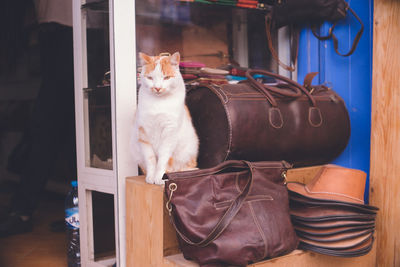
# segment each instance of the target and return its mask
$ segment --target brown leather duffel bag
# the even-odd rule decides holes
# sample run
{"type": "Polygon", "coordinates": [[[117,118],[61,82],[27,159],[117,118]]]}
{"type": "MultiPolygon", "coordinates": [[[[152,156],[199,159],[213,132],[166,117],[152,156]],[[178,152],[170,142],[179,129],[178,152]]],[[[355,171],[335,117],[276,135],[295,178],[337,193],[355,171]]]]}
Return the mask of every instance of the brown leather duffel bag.
{"type": "Polygon", "coordinates": [[[199,168],[208,168],[216,165],[226,160],[236,159],[252,161],[265,161],[284,160],[290,162],[296,167],[328,163],[340,154],[346,146],[350,135],[350,120],[343,100],[331,89],[323,85],[311,86],[311,80],[317,73],[310,73],[305,79],[304,86],[283,76],[260,70],[251,70],[246,73],[248,80],[239,84],[213,85],[201,85],[190,89],[187,94],[186,102],[192,116],[193,123],[200,140],[198,163],[199,168]],[[253,74],[261,74],[276,78],[280,82],[273,86],[259,83],[253,78],[253,74]]]}

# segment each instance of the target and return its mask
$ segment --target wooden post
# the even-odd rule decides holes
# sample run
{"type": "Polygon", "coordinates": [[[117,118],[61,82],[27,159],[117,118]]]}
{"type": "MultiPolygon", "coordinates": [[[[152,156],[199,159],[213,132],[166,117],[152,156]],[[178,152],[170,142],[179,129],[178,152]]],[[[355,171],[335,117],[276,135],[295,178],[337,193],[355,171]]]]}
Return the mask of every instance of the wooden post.
{"type": "Polygon", "coordinates": [[[400,232],[397,227],[400,220],[400,166],[399,162],[400,144],[400,84],[399,80],[400,68],[400,0],[374,0],[373,62],[372,105],[371,150],[370,191],[371,204],[379,207],[380,211],[377,218],[377,261],[376,266],[400,266],[400,232]]]}

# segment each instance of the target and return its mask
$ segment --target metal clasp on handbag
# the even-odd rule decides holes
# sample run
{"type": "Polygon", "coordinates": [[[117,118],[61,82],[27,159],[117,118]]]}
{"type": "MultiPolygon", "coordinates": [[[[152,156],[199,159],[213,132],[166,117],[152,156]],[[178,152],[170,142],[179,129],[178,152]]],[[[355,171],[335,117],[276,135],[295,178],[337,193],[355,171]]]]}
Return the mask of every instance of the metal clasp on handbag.
{"type": "Polygon", "coordinates": [[[287,183],[287,171],[286,170],[282,172],[281,175],[284,180],[284,185],[288,184],[287,183]]]}
{"type": "Polygon", "coordinates": [[[166,209],[167,209],[169,213],[169,217],[170,215],[171,217],[172,207],[170,203],[173,195],[173,192],[177,190],[177,185],[176,183],[172,183],[168,185],[170,186],[169,187],[170,193],[168,201],[166,203],[166,209]]]}

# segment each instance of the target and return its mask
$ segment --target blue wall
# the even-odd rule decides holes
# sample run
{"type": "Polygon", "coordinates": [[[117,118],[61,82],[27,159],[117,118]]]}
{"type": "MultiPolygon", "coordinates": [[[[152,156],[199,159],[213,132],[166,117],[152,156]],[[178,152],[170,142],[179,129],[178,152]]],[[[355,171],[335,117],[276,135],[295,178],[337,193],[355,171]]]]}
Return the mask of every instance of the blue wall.
{"type": "MultiPolygon", "coordinates": [[[[372,43],[373,9],[373,0],[353,0],[348,2],[353,10],[354,10],[364,23],[364,31],[357,48],[351,56],[347,57],[340,56],[335,53],[332,40],[322,41],[317,40],[309,29],[301,30],[300,39],[298,65],[298,81],[302,82],[306,73],[317,71],[320,73],[314,80],[314,84],[321,83],[328,83],[345,101],[349,112],[351,123],[351,136],[347,148],[333,163],[343,166],[362,170],[369,174],[370,161],[370,144],[371,110],[372,66],[372,43]]],[[[339,22],[334,32],[339,41],[339,52],[346,53],[350,48],[353,40],[360,27],[358,22],[350,12],[345,19],[339,22]]],[[[321,27],[321,33],[327,33],[330,25],[326,24],[321,27]]],[[[369,175],[368,176],[365,198],[368,202],[369,175]]]]}

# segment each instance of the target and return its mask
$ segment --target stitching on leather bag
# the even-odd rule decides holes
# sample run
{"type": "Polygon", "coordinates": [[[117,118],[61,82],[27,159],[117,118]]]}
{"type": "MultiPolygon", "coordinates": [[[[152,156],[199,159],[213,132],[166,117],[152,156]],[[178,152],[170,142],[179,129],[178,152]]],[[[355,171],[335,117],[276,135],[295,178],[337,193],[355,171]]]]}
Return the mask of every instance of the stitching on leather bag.
{"type": "Polygon", "coordinates": [[[276,129],[278,129],[282,128],[284,124],[281,112],[280,112],[279,108],[276,108],[272,107],[268,110],[269,114],[269,122],[272,127],[276,129]],[[279,125],[275,125],[272,120],[272,115],[271,111],[276,109],[277,111],[278,109],[280,120],[281,118],[281,124],[279,125]]]}
{"type": "Polygon", "coordinates": [[[320,110],[318,107],[310,107],[309,109],[308,120],[311,126],[316,127],[317,127],[321,126],[323,122],[323,118],[320,110]],[[321,120],[318,124],[314,124],[311,119],[311,110],[317,110],[320,118],[321,120]]]}
{"type": "Polygon", "coordinates": [[[231,101],[241,100],[256,101],[264,101],[266,100],[265,98],[253,97],[255,98],[246,97],[248,98],[244,97],[233,97],[235,98],[231,98],[231,101]]]}
{"type": "MultiPolygon", "coordinates": [[[[210,243],[218,238],[225,230],[229,225],[228,223],[227,226],[226,224],[222,230],[211,240],[204,245],[205,246],[206,246],[210,243]]],[[[215,227],[214,230],[204,239],[207,239],[213,234],[225,217],[226,216],[229,214],[227,213],[226,212],[219,222],[215,227]]],[[[249,191],[250,193],[252,188],[253,182],[253,181],[250,181],[249,187],[249,191]]],[[[232,202],[230,206],[234,205],[233,204],[233,202],[232,202]]],[[[242,205],[246,204],[247,203],[243,203],[242,205]]],[[[237,212],[238,213],[240,210],[237,211],[237,212]]]]}
{"type": "Polygon", "coordinates": [[[264,242],[264,252],[263,256],[259,259],[256,261],[260,261],[265,258],[266,258],[267,254],[267,243],[266,238],[263,231],[262,230],[261,226],[260,226],[258,221],[255,215],[254,209],[253,208],[251,204],[252,203],[248,203],[250,209],[251,215],[252,213],[253,220],[258,229],[259,232],[264,242]]]}
{"type": "Polygon", "coordinates": [[[236,188],[239,193],[242,191],[240,191],[239,182],[239,174],[241,173],[237,173],[236,175],[235,184],[236,188]]]}
{"type": "MultiPolygon", "coordinates": [[[[201,177],[210,175],[211,174],[206,174],[198,175],[192,174],[191,176],[187,177],[175,177],[172,179],[179,179],[179,181],[183,181],[189,179],[195,179],[201,177]]],[[[257,165],[256,169],[282,169],[282,166],[271,167],[265,166],[267,167],[258,167],[257,165]]],[[[249,170],[245,170],[237,173],[238,175],[246,173],[249,170]]],[[[190,172],[192,172],[191,170],[190,172]]],[[[241,192],[240,190],[239,192],[241,192]]]]}
{"type": "MultiPolygon", "coordinates": [[[[227,117],[229,128],[229,143],[228,148],[224,161],[226,161],[231,151],[232,139],[232,127],[230,115],[228,111],[227,105],[226,105],[228,101],[228,97],[225,103],[223,100],[223,97],[220,92],[216,89],[211,86],[212,87],[206,86],[210,89],[215,93],[220,96],[220,99],[222,103],[225,110],[225,113],[227,117]]],[[[227,97],[226,94],[225,96],[227,97]]]]}
{"type": "Polygon", "coordinates": [[[261,93],[256,92],[258,93],[247,92],[249,93],[226,93],[226,95],[231,96],[235,96],[250,95],[255,95],[257,96],[261,93]]]}
{"type": "MultiPolygon", "coordinates": [[[[271,201],[273,200],[272,196],[268,195],[255,195],[251,196],[248,196],[245,201],[247,203],[255,202],[260,201],[267,201],[265,200],[271,201]]],[[[223,209],[229,207],[229,204],[234,200],[232,199],[228,200],[214,203],[214,207],[217,209],[223,209]]]]}

